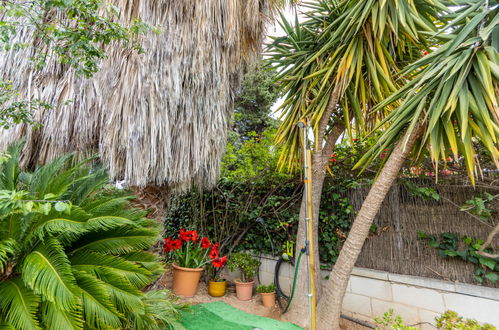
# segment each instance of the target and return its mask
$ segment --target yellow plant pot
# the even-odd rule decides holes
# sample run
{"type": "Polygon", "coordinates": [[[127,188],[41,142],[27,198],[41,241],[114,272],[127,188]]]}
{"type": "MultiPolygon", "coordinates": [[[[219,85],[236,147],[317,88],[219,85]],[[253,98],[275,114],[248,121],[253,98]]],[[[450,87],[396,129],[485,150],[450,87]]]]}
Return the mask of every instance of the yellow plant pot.
{"type": "Polygon", "coordinates": [[[226,280],[225,280],[221,282],[211,281],[209,281],[208,288],[208,292],[211,296],[216,297],[220,297],[225,295],[226,289],[226,280]]]}

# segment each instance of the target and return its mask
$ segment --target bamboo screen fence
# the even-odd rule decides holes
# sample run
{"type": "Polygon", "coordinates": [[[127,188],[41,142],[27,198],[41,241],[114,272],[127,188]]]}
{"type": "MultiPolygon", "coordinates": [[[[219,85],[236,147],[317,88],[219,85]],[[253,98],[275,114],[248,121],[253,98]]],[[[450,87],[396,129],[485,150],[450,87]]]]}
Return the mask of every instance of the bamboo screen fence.
{"type": "MultiPolygon", "coordinates": [[[[402,274],[428,277],[474,284],[478,284],[473,275],[474,265],[457,259],[443,258],[438,255],[437,249],[428,246],[427,242],[418,239],[418,231],[438,236],[442,232],[452,232],[462,236],[476,237],[485,240],[492,228],[499,220],[499,209],[497,201],[492,207],[497,211],[487,224],[464,212],[458,208],[468,200],[485,192],[493,194],[499,194],[499,186],[478,186],[474,188],[468,185],[453,185],[435,184],[427,181],[423,184],[433,186],[441,196],[440,201],[428,200],[413,195],[401,184],[394,185],[385,200],[375,222],[378,227],[377,234],[373,235],[366,241],[356,266],[392,272],[402,274]]],[[[348,195],[355,210],[359,209],[368,192],[368,187],[348,191],[348,195]]],[[[499,283],[494,284],[486,283],[484,285],[499,287],[499,283]]],[[[496,237],[494,246],[499,246],[499,237],[496,237]]]]}

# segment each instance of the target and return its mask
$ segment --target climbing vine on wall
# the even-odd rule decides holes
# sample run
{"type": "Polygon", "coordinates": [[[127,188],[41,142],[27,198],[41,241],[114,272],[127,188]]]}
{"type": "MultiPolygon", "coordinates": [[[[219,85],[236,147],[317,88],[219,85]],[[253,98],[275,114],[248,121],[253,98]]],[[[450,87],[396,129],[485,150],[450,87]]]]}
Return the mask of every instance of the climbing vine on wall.
{"type": "MultiPolygon", "coordinates": [[[[476,280],[480,283],[487,281],[494,283],[499,280],[499,259],[495,259],[482,256],[477,253],[484,241],[480,239],[466,236],[460,238],[457,234],[448,232],[442,233],[438,236],[420,232],[418,235],[420,239],[426,241],[429,246],[437,249],[440,256],[444,258],[454,258],[469,262],[475,265],[474,276],[476,280]]],[[[493,253],[491,248],[484,250],[487,252],[493,253]]]]}

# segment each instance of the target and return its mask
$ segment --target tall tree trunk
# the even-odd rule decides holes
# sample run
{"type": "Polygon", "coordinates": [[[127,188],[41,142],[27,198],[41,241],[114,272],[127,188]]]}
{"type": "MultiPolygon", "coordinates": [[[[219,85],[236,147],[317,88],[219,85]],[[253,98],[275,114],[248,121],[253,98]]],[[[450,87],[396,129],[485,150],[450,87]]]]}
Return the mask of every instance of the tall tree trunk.
{"type": "MultiPolygon", "coordinates": [[[[322,293],[322,279],[320,269],[318,243],[318,222],[322,191],[324,182],[326,175],[326,167],[335,144],[339,137],[343,133],[345,126],[341,123],[336,123],[332,129],[328,137],[328,142],[324,147],[319,150],[314,152],[312,156],[312,195],[314,242],[314,253],[316,257],[315,270],[315,277],[317,300],[318,301],[322,293]]],[[[308,326],[309,319],[308,314],[309,309],[308,294],[308,269],[305,257],[302,257],[297,276],[295,292],[290,308],[286,316],[287,320],[304,327],[308,326]]],[[[301,249],[305,245],[306,207],[305,198],[303,198],[301,204],[300,210],[299,225],[296,242],[295,256],[296,260],[301,249]]]]}
{"type": "Polygon", "coordinates": [[[379,176],[373,185],[359,212],[354,221],[348,236],[341,250],[338,258],[330,274],[328,283],[324,289],[323,295],[318,305],[318,318],[317,323],[318,329],[339,329],[339,323],[343,299],[351,272],[356,262],[373,221],[393,183],[396,179],[405,160],[412,148],[419,134],[420,129],[414,129],[404,146],[405,138],[400,140],[388,159],[379,176]]]}

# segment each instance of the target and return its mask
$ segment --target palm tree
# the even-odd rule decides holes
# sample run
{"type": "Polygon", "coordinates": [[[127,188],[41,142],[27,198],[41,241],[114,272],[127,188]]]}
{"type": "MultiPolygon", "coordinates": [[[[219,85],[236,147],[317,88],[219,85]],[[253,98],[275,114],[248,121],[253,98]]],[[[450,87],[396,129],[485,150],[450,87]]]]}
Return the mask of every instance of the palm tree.
{"type": "Polygon", "coordinates": [[[321,328],[337,328],[341,310],[341,305],[350,274],[356,261],[373,220],[393,182],[396,178],[406,158],[412,154],[414,162],[428,151],[436,169],[440,161],[445,163],[450,154],[456,159],[461,155],[464,159],[468,173],[473,183],[476,170],[475,157],[475,142],[480,141],[492,157],[499,168],[499,151],[497,145],[497,140],[499,133],[499,118],[497,96],[499,81],[499,40],[497,36],[499,17],[497,10],[497,2],[490,2],[486,0],[459,2],[459,8],[449,9],[441,19],[448,22],[434,37],[442,40],[442,45],[433,52],[405,68],[401,75],[411,75],[412,79],[396,92],[378,105],[379,108],[400,100],[400,103],[393,112],[382,121],[380,125],[388,124],[377,144],[361,160],[357,166],[366,165],[386,148],[390,149],[390,155],[362,206],[355,220],[330,276],[329,281],[319,305],[319,324],[321,328]]]}
{"type": "MultiPolygon", "coordinates": [[[[40,109],[33,118],[43,125],[37,128],[22,124],[12,130],[2,132],[1,140],[4,146],[24,136],[27,140],[23,153],[23,165],[32,168],[69,151],[78,151],[84,155],[98,152],[112,179],[125,179],[132,187],[159,186],[168,191],[184,190],[194,184],[201,186],[213,184],[217,177],[226,140],[226,133],[233,108],[233,95],[246,64],[251,62],[259,51],[265,24],[272,16],[277,6],[283,5],[284,0],[186,1],[152,1],[110,0],[119,10],[122,23],[131,23],[137,18],[158,29],[159,33],[151,31],[138,40],[145,52],[139,53],[111,45],[106,49],[107,59],[102,62],[100,71],[90,79],[78,76],[73,68],[50,59],[42,70],[35,70],[28,61],[38,51],[34,46],[18,50],[12,49],[0,55],[0,78],[8,80],[29,99],[37,99],[53,105],[54,109],[40,109]]],[[[49,22],[56,22],[58,15],[51,10],[43,19],[49,22]]],[[[30,40],[28,31],[22,31],[16,41],[30,40]]]]}
{"type": "MultiPolygon", "coordinates": [[[[309,10],[304,13],[306,20],[293,26],[283,18],[282,25],[287,35],[276,38],[269,48],[270,65],[276,66],[280,73],[277,79],[285,99],[282,108],[282,123],[278,131],[276,142],[284,145],[280,166],[295,169],[299,164],[300,137],[296,123],[301,120],[309,121],[314,131],[312,166],[312,178],[315,252],[318,256],[317,227],[322,188],[331,154],[338,138],[346,130],[351,139],[355,130],[359,135],[375,126],[390,109],[389,105],[382,111],[372,112],[374,106],[396,91],[401,81],[395,79],[401,68],[410,61],[421,56],[422,50],[428,47],[424,33],[435,33],[436,29],[432,22],[436,12],[431,0],[411,1],[338,1],[322,0],[304,5],[309,10]]],[[[296,299],[290,311],[292,321],[306,324],[306,310],[300,307],[306,303],[306,267],[300,268],[296,299]]],[[[302,201],[297,242],[298,250],[304,245],[305,205],[302,201]]],[[[317,283],[321,283],[319,265],[316,264],[317,283]]],[[[321,286],[317,288],[320,297],[321,286]]]]}
{"type": "Polygon", "coordinates": [[[0,191],[23,192],[22,199],[2,199],[0,219],[0,313],[0,326],[9,329],[39,329],[125,328],[148,329],[171,325],[177,319],[178,309],[166,291],[152,291],[145,294],[140,291],[164,271],[156,255],[146,250],[158,240],[159,226],[155,221],[144,218],[145,212],[130,207],[130,197],[119,191],[113,192],[105,188],[108,178],[104,171],[90,168],[87,161],[71,166],[72,154],[65,155],[31,172],[22,172],[18,166],[21,145],[9,147],[11,158],[1,166],[0,191]],[[61,207],[62,203],[72,204],[71,208],[61,207]],[[37,203],[41,203],[42,208],[33,207],[37,203]]]}

